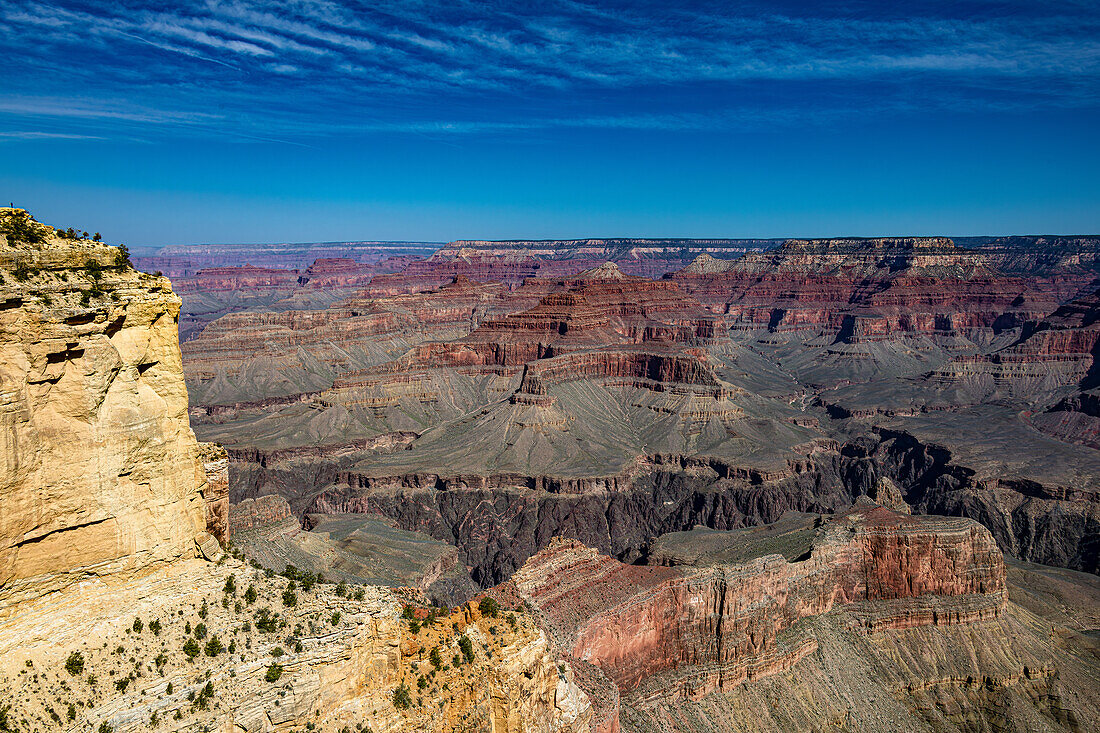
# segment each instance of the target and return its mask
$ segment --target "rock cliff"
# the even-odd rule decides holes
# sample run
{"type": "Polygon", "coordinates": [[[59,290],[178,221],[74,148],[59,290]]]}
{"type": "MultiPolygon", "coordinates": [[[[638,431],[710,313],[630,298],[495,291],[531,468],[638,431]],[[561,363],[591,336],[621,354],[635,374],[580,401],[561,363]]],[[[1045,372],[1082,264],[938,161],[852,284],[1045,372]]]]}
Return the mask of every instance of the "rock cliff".
{"type": "Polygon", "coordinates": [[[1075,698],[1075,690],[1096,672],[1077,652],[1044,650],[1044,634],[1028,627],[1028,613],[1007,602],[1005,565],[989,533],[974,522],[930,517],[911,518],[868,503],[829,519],[792,516],[781,529],[762,536],[758,530],[724,533],[723,552],[752,554],[768,547],[792,549],[792,534],[808,548],[798,556],[767,555],[733,565],[692,549],[695,539],[675,541],[673,554],[689,562],[671,567],[623,565],[576,542],[559,540],[529,560],[497,594],[525,599],[557,647],[573,658],[579,682],[593,701],[595,730],[701,729],[812,730],[834,727],[868,730],[910,729],[971,730],[970,726],[1039,725],[1047,729],[1070,728],[1097,715],[1097,697],[1075,698]],[[951,677],[961,671],[981,675],[997,697],[1013,699],[1011,712],[997,702],[955,690],[951,677]],[[850,709],[844,701],[869,697],[888,713],[850,709]],[[831,684],[821,685],[822,669],[847,664],[848,671],[824,676],[831,684]],[[960,643],[959,655],[942,654],[942,643],[960,643]],[[1068,688],[1053,681],[1061,673],[1075,681],[1068,688]],[[1044,695],[1060,700],[1055,707],[1044,702],[1044,695]],[[929,695],[926,689],[943,685],[941,693],[929,695]]]}
{"type": "Polygon", "coordinates": [[[197,553],[196,544],[208,530],[224,541],[228,480],[224,450],[198,444],[188,424],[186,392],[176,330],[180,302],[165,279],[136,272],[119,249],[87,240],[62,239],[53,229],[37,223],[21,210],[0,208],[0,378],[0,431],[4,459],[0,475],[0,609],[94,576],[132,574],[197,553]]]}
{"type": "Polygon", "coordinates": [[[378,569],[369,553],[386,556],[392,573],[413,568],[423,585],[434,587],[458,567],[456,549],[367,517],[318,517],[311,533],[303,532],[281,499],[230,509],[226,450],[197,442],[189,426],[176,323],[180,303],[164,278],[135,272],[122,249],[63,237],[18,210],[0,208],[0,431],[5,458],[0,481],[0,730],[32,731],[63,726],[79,731],[214,730],[261,732],[302,730],[451,731],[477,730],[587,733],[592,710],[570,667],[552,653],[546,636],[521,609],[488,613],[471,604],[453,609],[412,608],[419,591],[363,585],[354,571],[378,569]],[[234,522],[245,540],[281,521],[317,540],[302,547],[320,550],[330,579],[315,571],[283,566],[281,575],[222,551],[234,522]]]}

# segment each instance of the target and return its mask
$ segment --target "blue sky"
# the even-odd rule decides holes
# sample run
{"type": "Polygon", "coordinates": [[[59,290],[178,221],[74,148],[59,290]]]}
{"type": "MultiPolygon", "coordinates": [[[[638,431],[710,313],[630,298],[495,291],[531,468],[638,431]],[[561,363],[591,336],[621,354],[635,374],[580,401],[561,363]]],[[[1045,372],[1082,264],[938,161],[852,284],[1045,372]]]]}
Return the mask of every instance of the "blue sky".
{"type": "Polygon", "coordinates": [[[1097,233],[1100,223],[1100,2],[805,3],[543,2],[520,3],[198,0],[171,5],[123,0],[57,3],[7,0],[0,7],[0,47],[6,70],[0,96],[0,199],[30,208],[41,220],[93,230],[135,246],[208,241],[225,242],[617,236],[809,236],[895,234],[1097,233]]]}

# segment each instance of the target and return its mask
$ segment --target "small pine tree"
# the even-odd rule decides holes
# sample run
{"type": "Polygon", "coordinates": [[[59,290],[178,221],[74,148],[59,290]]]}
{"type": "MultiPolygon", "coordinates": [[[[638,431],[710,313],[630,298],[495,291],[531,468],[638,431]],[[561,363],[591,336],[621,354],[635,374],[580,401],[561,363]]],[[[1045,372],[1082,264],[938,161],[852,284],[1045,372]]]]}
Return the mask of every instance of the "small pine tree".
{"type": "Polygon", "coordinates": [[[207,656],[215,657],[224,651],[224,646],[217,635],[212,635],[205,646],[205,652],[207,656]]]}
{"type": "Polygon", "coordinates": [[[183,644],[183,651],[188,657],[192,659],[196,657],[200,654],[200,646],[194,638],[190,638],[183,644]]]}

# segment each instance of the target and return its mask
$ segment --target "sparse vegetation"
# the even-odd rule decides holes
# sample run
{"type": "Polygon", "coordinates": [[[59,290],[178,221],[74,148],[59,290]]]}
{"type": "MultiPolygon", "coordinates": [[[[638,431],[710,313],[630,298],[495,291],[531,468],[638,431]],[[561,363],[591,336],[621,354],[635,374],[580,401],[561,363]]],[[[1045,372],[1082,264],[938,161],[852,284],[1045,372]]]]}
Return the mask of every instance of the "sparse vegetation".
{"type": "Polygon", "coordinates": [[[41,244],[45,242],[46,238],[39,225],[26,211],[17,210],[0,220],[0,234],[4,234],[9,242],[21,242],[29,244],[41,244]]]}
{"type": "Polygon", "coordinates": [[[279,620],[277,616],[272,614],[268,607],[263,607],[256,612],[255,619],[255,624],[258,630],[264,633],[274,633],[277,629],[279,620]]]}
{"type": "Polygon", "coordinates": [[[403,683],[395,689],[392,697],[392,701],[395,708],[399,710],[404,710],[410,708],[412,703],[410,689],[403,683]]]}

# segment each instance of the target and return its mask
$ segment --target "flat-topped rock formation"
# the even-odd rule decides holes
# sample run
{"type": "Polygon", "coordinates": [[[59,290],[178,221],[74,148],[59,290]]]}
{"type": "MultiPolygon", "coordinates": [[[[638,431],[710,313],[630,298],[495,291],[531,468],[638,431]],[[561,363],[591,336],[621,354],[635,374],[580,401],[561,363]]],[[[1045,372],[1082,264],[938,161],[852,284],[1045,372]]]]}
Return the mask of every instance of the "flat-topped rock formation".
{"type": "Polygon", "coordinates": [[[1075,701],[1074,721],[1097,717],[1097,697],[1070,698],[1097,670],[1074,651],[1045,652],[1046,634],[1030,626],[1027,611],[1007,602],[1006,567],[989,532],[970,520],[906,516],[866,503],[834,518],[789,515],[781,526],[710,535],[675,541],[681,560],[673,567],[624,565],[572,540],[557,540],[530,560],[496,594],[526,600],[557,648],[574,658],[579,682],[595,705],[594,724],[599,731],[645,729],[659,720],[675,729],[728,730],[731,723],[762,730],[805,729],[846,723],[877,731],[871,711],[844,711],[844,700],[874,692],[876,707],[889,709],[888,726],[953,730],[974,721],[1037,720],[1054,730],[1066,721],[1063,713],[1050,712],[1030,688],[1075,701]],[[951,702],[928,705],[925,687],[943,684],[960,671],[983,676],[988,684],[1016,689],[1011,714],[992,701],[968,700],[962,717],[953,716],[951,702]],[[806,549],[797,557],[756,554],[793,533],[803,533],[806,549]],[[960,644],[960,657],[928,657],[929,644],[960,644]],[[878,679],[903,679],[905,684],[877,685],[861,667],[895,666],[891,674],[876,670],[878,679]],[[848,672],[826,675],[832,685],[818,685],[820,671],[835,664],[849,664],[848,672]],[[1068,688],[1050,682],[1057,668],[1075,681],[1068,688]],[[1042,664],[1021,675],[1019,658],[1042,664]],[[796,701],[811,693],[815,705],[804,708],[796,701]],[[762,713],[749,713],[758,697],[762,713]],[[700,540],[705,550],[689,549],[700,540]]]}
{"type": "Polygon", "coordinates": [[[262,566],[280,571],[288,565],[310,573],[320,573],[330,581],[418,589],[425,604],[430,601],[446,606],[460,605],[476,595],[477,589],[460,563],[457,548],[420,533],[403,531],[381,517],[363,514],[312,514],[305,517],[306,528],[294,517],[286,500],[278,495],[267,495],[254,499],[247,499],[230,507],[230,520],[235,546],[262,566]]]}
{"type": "Polygon", "coordinates": [[[256,267],[303,270],[319,258],[343,258],[366,264],[374,264],[389,257],[426,257],[438,249],[441,243],[424,242],[361,241],[352,242],[169,245],[161,248],[150,256],[135,258],[135,265],[142,270],[160,270],[172,278],[193,276],[203,268],[218,267],[239,267],[250,263],[256,267]]]}
{"type": "Polygon", "coordinates": [[[5,458],[0,474],[0,609],[92,577],[136,574],[173,560],[194,556],[213,533],[225,541],[226,462],[224,450],[199,445],[188,424],[186,392],[176,330],[180,302],[164,278],[135,272],[120,249],[91,241],[60,238],[52,228],[36,223],[22,209],[0,209],[0,372],[0,424],[5,458]]]}

